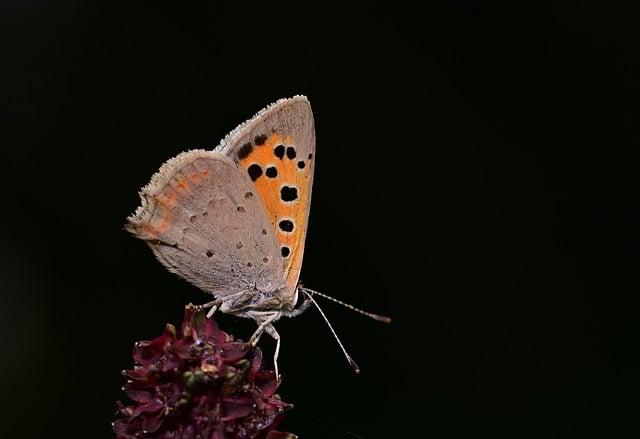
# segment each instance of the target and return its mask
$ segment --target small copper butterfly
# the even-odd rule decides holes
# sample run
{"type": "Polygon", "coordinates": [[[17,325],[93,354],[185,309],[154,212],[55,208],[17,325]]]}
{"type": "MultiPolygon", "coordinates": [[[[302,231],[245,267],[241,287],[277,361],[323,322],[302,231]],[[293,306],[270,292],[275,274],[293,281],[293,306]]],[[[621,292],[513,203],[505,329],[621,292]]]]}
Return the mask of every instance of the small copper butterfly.
{"type": "MultiPolygon", "coordinates": [[[[317,305],[311,294],[335,299],[300,286],[299,281],[309,215],[315,159],[315,135],[313,114],[308,99],[302,95],[288,99],[282,99],[262,110],[228,134],[214,150],[193,150],[182,153],[166,162],[140,192],[141,206],[127,220],[126,229],[149,245],[157,258],[169,270],[214,296],[215,300],[201,307],[211,307],[208,317],[218,309],[223,312],[254,319],[259,326],[250,341],[255,344],[264,331],[277,340],[274,361],[277,375],[277,360],[281,338],[272,324],[282,316],[295,316],[307,309],[310,303],[317,305]],[[297,306],[300,290],[305,294],[304,300],[297,306]]],[[[370,314],[336,300],[342,304],[379,320],[388,321],[386,317],[370,314]]],[[[350,363],[357,370],[356,365],[340,344],[350,363]]]]}

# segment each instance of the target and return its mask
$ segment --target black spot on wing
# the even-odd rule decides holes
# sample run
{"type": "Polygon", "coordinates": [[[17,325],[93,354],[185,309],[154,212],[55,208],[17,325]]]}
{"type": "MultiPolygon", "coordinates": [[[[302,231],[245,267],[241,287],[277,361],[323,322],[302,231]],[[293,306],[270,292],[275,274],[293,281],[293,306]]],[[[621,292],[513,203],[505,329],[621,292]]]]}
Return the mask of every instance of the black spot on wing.
{"type": "Polygon", "coordinates": [[[268,178],[274,178],[278,176],[277,168],[272,166],[268,168],[267,169],[265,173],[268,178]]]}
{"type": "Polygon", "coordinates": [[[247,157],[253,150],[253,146],[249,143],[246,143],[242,145],[238,151],[238,157],[239,159],[243,159],[247,157]]]}
{"type": "Polygon", "coordinates": [[[298,197],[298,192],[296,187],[284,186],[281,189],[281,199],[286,202],[290,202],[295,201],[298,197]]]}
{"type": "Polygon", "coordinates": [[[290,250],[289,247],[284,246],[282,247],[281,248],[281,252],[282,256],[286,258],[290,254],[290,250]]]}
{"type": "Polygon", "coordinates": [[[264,144],[266,142],[267,138],[267,136],[263,134],[262,134],[255,137],[254,142],[256,146],[260,146],[264,144]]]}
{"type": "Polygon", "coordinates": [[[262,174],[263,173],[262,169],[259,165],[255,164],[252,164],[248,169],[248,173],[252,180],[252,181],[256,181],[262,174]]]}
{"type": "Polygon", "coordinates": [[[279,223],[279,227],[282,231],[287,232],[292,232],[294,228],[294,223],[290,220],[281,220],[279,223]]]}
{"type": "Polygon", "coordinates": [[[283,158],[285,153],[285,149],[284,145],[280,145],[282,144],[278,145],[274,148],[274,155],[280,159],[282,159],[283,158]]]}
{"type": "Polygon", "coordinates": [[[296,152],[294,147],[293,146],[289,146],[288,148],[287,146],[286,152],[287,158],[291,159],[291,160],[295,158],[296,156],[296,152]]]}

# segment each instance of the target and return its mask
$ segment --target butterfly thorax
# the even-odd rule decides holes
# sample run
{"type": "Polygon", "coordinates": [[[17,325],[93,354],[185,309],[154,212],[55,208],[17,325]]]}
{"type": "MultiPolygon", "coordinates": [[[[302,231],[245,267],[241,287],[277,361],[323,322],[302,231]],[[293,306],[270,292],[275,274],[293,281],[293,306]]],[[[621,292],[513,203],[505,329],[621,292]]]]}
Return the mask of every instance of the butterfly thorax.
{"type": "Polygon", "coordinates": [[[238,316],[245,317],[252,312],[269,312],[276,311],[289,312],[293,310],[297,301],[298,295],[297,289],[291,294],[286,287],[275,291],[263,291],[256,289],[231,295],[221,298],[220,311],[238,316]]]}

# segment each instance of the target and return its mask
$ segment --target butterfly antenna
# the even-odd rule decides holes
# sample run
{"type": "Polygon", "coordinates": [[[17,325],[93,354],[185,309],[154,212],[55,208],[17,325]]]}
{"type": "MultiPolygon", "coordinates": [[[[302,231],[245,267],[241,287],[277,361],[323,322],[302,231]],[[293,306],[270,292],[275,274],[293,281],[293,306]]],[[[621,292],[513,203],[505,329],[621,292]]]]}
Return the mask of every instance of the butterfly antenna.
{"type": "Polygon", "coordinates": [[[324,313],[318,304],[309,292],[302,290],[312,302],[318,310],[325,321],[343,352],[349,364],[357,375],[361,372],[358,366],[348,353],[344,347],[342,343],[337,334],[324,313]]]}
{"type": "Polygon", "coordinates": [[[327,295],[304,287],[299,288],[306,293],[316,295],[337,303],[345,307],[375,320],[387,323],[391,323],[391,318],[386,316],[376,314],[365,311],[327,295]]]}

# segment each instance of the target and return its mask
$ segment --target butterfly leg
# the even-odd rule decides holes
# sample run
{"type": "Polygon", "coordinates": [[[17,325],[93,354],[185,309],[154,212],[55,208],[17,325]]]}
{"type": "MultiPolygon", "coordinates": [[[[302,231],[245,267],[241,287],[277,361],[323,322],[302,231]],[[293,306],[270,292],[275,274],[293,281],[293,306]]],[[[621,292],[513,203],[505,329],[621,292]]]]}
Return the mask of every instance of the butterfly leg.
{"type": "Polygon", "coordinates": [[[270,336],[276,340],[276,346],[273,360],[275,372],[277,380],[281,379],[280,378],[278,367],[278,359],[281,343],[281,338],[279,334],[276,330],[274,326],[270,322],[265,328],[265,332],[267,332],[270,336]]]}
{"type": "Polygon", "coordinates": [[[267,326],[280,317],[280,312],[270,312],[268,313],[262,313],[253,316],[256,321],[260,323],[258,327],[248,342],[254,347],[258,342],[262,334],[267,326]]]}
{"type": "Polygon", "coordinates": [[[211,318],[211,317],[215,312],[218,308],[218,306],[223,302],[219,299],[217,299],[207,303],[199,305],[195,305],[196,310],[199,311],[206,310],[204,309],[210,308],[206,316],[207,318],[211,318]]]}

